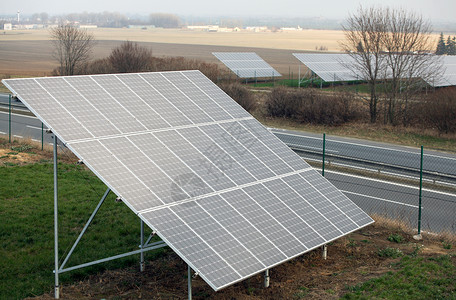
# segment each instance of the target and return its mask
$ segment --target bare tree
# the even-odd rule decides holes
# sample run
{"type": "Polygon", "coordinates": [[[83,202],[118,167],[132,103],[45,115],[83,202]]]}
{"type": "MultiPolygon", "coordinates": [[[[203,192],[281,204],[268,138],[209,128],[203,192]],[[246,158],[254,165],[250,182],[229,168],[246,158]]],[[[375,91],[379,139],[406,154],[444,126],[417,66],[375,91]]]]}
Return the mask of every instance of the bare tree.
{"type": "Polygon", "coordinates": [[[152,51],[146,47],[141,46],[137,43],[134,43],[130,41],[125,41],[119,46],[113,49],[108,59],[112,66],[115,72],[124,73],[140,72],[145,71],[150,71],[152,67],[152,59],[153,61],[152,51]]]}
{"type": "Polygon", "coordinates": [[[382,36],[385,31],[384,13],[373,7],[369,8],[364,8],[360,6],[356,14],[350,15],[343,26],[345,40],[340,43],[342,49],[350,55],[354,59],[355,63],[347,67],[351,69],[354,73],[362,75],[363,79],[366,79],[369,85],[370,93],[369,107],[370,115],[370,120],[372,123],[376,122],[378,113],[378,99],[377,86],[380,78],[384,75],[385,71],[384,57],[381,55],[382,49],[382,36]]]}
{"type": "Polygon", "coordinates": [[[398,111],[402,112],[404,125],[407,125],[407,113],[410,96],[414,94],[416,88],[423,80],[428,81],[439,74],[442,69],[439,57],[430,54],[434,46],[434,41],[431,37],[432,27],[429,21],[425,20],[420,16],[412,12],[401,9],[389,9],[387,8],[382,10],[387,17],[385,25],[386,29],[386,33],[382,36],[382,42],[385,52],[385,61],[388,71],[388,89],[386,89],[388,101],[388,122],[395,124],[398,120],[396,115],[398,111]]]}
{"type": "Polygon", "coordinates": [[[371,95],[370,100],[370,110],[371,122],[375,122],[377,118],[378,95],[376,89],[381,79],[383,83],[383,89],[387,98],[385,122],[397,123],[396,113],[399,109],[404,117],[403,122],[407,124],[407,111],[410,97],[423,80],[428,81],[432,78],[438,77],[438,73],[442,70],[438,58],[429,54],[434,46],[430,35],[432,31],[430,23],[414,13],[401,9],[393,9],[378,7],[365,8],[360,7],[356,14],[349,16],[347,23],[344,27],[345,41],[341,43],[342,48],[351,55],[355,62],[354,66],[348,66],[355,72],[363,74],[369,83],[371,95]],[[399,100],[401,105],[397,105],[399,100]]]}
{"type": "Polygon", "coordinates": [[[87,30],[77,28],[70,25],[61,25],[50,30],[55,48],[54,56],[58,61],[60,65],[58,69],[58,75],[73,75],[77,73],[78,68],[88,61],[94,44],[94,39],[93,35],[87,32],[87,30]]]}

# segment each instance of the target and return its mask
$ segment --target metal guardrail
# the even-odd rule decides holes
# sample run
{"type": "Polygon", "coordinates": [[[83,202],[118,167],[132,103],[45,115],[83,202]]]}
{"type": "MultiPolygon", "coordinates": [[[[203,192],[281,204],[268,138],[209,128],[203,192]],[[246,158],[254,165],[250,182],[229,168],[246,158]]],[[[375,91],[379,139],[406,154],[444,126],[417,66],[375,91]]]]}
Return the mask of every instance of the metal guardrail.
{"type": "MultiPolygon", "coordinates": [[[[396,171],[409,172],[407,173],[415,175],[418,177],[420,173],[420,169],[397,165],[386,163],[372,161],[354,157],[347,156],[328,153],[325,153],[326,159],[330,158],[339,159],[342,161],[352,162],[357,163],[374,168],[377,170],[386,171],[384,170],[396,171]]],[[[432,181],[456,182],[456,176],[449,174],[423,170],[423,174],[429,179],[434,180],[432,181]]],[[[294,151],[298,153],[306,153],[314,155],[322,156],[322,152],[303,148],[298,145],[288,143],[284,143],[294,151]]]]}

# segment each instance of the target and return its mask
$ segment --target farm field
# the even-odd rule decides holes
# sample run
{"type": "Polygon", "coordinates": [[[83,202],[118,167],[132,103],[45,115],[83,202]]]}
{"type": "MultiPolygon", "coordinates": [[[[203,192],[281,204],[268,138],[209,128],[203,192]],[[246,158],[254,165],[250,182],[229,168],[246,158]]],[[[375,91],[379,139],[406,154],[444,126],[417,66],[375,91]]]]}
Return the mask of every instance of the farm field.
{"type": "MultiPolygon", "coordinates": [[[[297,78],[298,62],[292,55],[293,52],[304,51],[315,51],[316,47],[325,46],[330,51],[339,51],[338,41],[344,37],[342,31],[322,30],[307,30],[292,32],[263,33],[245,32],[233,32],[229,33],[217,32],[207,32],[189,31],[177,29],[156,29],[152,30],[130,29],[113,29],[102,28],[91,30],[97,42],[93,55],[94,59],[107,56],[114,47],[127,40],[134,41],[151,48],[155,56],[182,56],[188,58],[199,59],[209,62],[221,63],[211,54],[216,51],[255,51],[264,59],[285,76],[292,72],[297,78]]],[[[52,55],[53,48],[48,30],[30,30],[26,31],[10,31],[0,35],[0,74],[42,76],[51,72],[57,65],[52,55]]]]}

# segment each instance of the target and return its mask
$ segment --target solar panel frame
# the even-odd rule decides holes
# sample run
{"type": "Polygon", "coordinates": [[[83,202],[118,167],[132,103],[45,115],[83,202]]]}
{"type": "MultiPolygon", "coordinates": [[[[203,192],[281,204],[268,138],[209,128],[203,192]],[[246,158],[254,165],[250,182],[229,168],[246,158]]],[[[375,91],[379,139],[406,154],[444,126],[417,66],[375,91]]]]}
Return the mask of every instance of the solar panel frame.
{"type": "MultiPolygon", "coordinates": [[[[198,71],[173,72],[66,77],[4,80],[4,84],[13,92],[18,88],[17,96],[80,159],[150,227],[190,266],[216,291],[291,259],[373,222],[371,218],[314,170],[230,98],[198,71]],[[118,114],[131,104],[119,102],[106,80],[109,76],[116,85],[134,78],[130,96],[137,104],[162,119],[161,124],[143,122],[132,113],[132,126],[121,127],[116,123],[117,115],[109,111],[111,118],[106,118],[102,111],[112,103],[118,114]],[[95,121],[104,120],[105,131],[95,134],[88,130],[75,116],[81,108],[73,104],[80,101],[99,114],[92,117],[95,121]],[[73,86],[78,84],[97,87],[95,93],[104,101],[89,104],[85,91],[73,86]],[[54,86],[55,91],[45,96],[39,93],[38,102],[34,104],[34,94],[43,89],[42,81],[51,87],[55,80],[62,86],[54,86]],[[152,100],[156,100],[160,107],[172,110],[179,118],[155,108],[152,100]],[[314,186],[323,186],[329,195],[321,194],[314,186]],[[219,236],[226,236],[232,244],[222,243],[219,236]],[[83,134],[65,131],[66,127],[75,128],[83,134]],[[216,235],[208,235],[207,229],[218,230],[216,235]],[[292,216],[298,224],[291,223],[285,216],[292,216]],[[334,223],[319,210],[327,211],[334,223]],[[49,114],[54,108],[59,108],[57,115],[49,114]],[[98,85],[91,85],[86,81],[88,77],[98,85]],[[68,117],[63,125],[60,113],[68,117]],[[231,247],[227,253],[220,243],[231,247]],[[28,93],[27,82],[35,89],[28,93]],[[205,217],[189,217],[186,212],[205,217]],[[303,228],[310,228],[314,233],[303,232],[303,228]],[[76,93],[70,93],[72,84],[76,93]],[[165,186],[171,190],[167,195],[165,186]],[[314,228],[318,223],[323,227],[314,228]],[[195,239],[190,244],[189,237],[195,239]],[[342,228],[334,227],[340,223],[342,228]],[[278,190],[287,195],[278,194],[278,190]]],[[[142,116],[142,109],[137,111],[142,116]]]]}
{"type": "Polygon", "coordinates": [[[241,78],[250,78],[273,77],[281,77],[282,75],[278,72],[271,66],[259,56],[253,52],[213,52],[212,54],[230,69],[234,73],[241,78]]]}
{"type": "Polygon", "coordinates": [[[456,56],[454,55],[446,55],[441,57],[442,61],[442,67],[443,73],[439,76],[435,78],[427,78],[426,81],[428,84],[434,87],[439,87],[452,86],[456,85],[456,56]]]}
{"type": "Polygon", "coordinates": [[[292,53],[296,58],[324,81],[328,82],[347,81],[362,80],[365,78],[361,73],[354,70],[350,70],[347,66],[354,64],[354,59],[348,54],[322,53],[292,53]]]}

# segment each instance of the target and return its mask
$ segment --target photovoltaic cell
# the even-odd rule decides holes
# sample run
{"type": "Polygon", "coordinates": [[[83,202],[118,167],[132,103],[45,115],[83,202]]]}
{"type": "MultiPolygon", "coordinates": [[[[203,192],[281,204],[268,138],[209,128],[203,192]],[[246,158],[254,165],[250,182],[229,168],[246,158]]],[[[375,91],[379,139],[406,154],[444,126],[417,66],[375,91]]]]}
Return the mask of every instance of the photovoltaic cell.
{"type": "Polygon", "coordinates": [[[255,53],[251,52],[214,52],[212,54],[230,69],[234,73],[241,78],[248,78],[271,77],[278,77],[282,75],[273,68],[265,61],[259,56],[255,53]]]}
{"type": "Polygon", "coordinates": [[[352,65],[355,63],[353,59],[350,55],[346,54],[308,53],[293,53],[294,56],[302,63],[323,80],[327,82],[346,81],[363,80],[363,75],[359,73],[355,74],[348,66],[352,65]]]}
{"type": "Polygon", "coordinates": [[[456,56],[452,55],[441,56],[442,62],[442,66],[443,74],[440,75],[435,78],[429,79],[427,79],[427,83],[432,86],[435,87],[452,86],[456,85],[456,56]]]}
{"type": "Polygon", "coordinates": [[[114,192],[216,291],[291,259],[373,222],[373,220],[216,86],[198,71],[60,77],[2,80],[5,84],[71,150],[114,192]]]}

